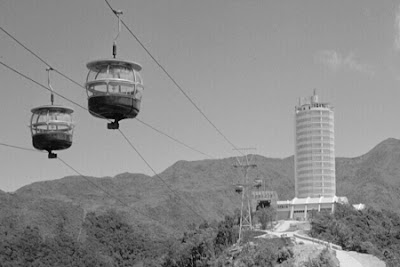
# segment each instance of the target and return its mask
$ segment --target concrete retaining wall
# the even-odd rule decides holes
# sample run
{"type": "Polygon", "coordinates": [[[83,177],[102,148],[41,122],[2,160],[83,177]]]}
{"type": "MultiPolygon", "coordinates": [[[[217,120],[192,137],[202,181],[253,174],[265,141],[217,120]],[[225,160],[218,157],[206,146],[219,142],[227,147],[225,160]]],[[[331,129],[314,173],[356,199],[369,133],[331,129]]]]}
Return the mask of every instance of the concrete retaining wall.
{"type": "Polygon", "coordinates": [[[338,245],[330,243],[329,242],[317,239],[306,236],[300,235],[296,233],[292,235],[295,236],[297,238],[301,239],[315,243],[317,243],[323,245],[328,246],[333,249],[340,250],[342,250],[342,247],[338,245]]]}

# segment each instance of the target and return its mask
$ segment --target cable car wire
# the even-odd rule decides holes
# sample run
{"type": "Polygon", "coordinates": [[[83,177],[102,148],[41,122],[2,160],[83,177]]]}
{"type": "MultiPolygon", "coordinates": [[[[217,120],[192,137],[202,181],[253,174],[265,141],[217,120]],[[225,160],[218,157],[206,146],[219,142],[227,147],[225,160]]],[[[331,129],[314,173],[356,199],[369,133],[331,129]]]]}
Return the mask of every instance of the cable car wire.
{"type": "MultiPolygon", "coordinates": [[[[160,224],[161,225],[169,225],[165,222],[161,222],[161,221],[150,216],[132,207],[126,202],[117,197],[110,193],[106,190],[92,181],[87,177],[81,173],[76,169],[72,166],[59,157],[57,159],[70,169],[83,178],[88,182],[106,194],[110,197],[113,198],[119,202],[123,205],[133,210],[139,214],[160,224]]],[[[173,228],[172,226],[169,227],[173,228]]],[[[174,231],[176,230],[174,229],[173,229],[174,231]]]]}
{"type": "MultiPolygon", "coordinates": [[[[150,164],[127,137],[122,130],[118,129],[119,132],[129,145],[139,156],[148,167],[161,182],[175,195],[182,200],[182,203],[195,214],[199,217],[204,221],[206,221],[206,219],[195,211],[194,210],[175,190],[173,190],[155,170],[150,164]]],[[[43,88],[49,91],[51,90],[44,85],[36,81],[20,72],[6,64],[1,61],[0,60],[0,64],[6,67],[14,72],[31,81],[43,88]]],[[[89,110],[85,107],[67,98],[56,92],[53,92],[58,96],[59,96],[67,101],[68,101],[87,111],[89,110]]]]}
{"type": "MultiPolygon", "coordinates": [[[[208,118],[183,90],[179,85],[167,71],[163,67],[151,54],[134,34],[124,22],[121,18],[122,23],[140,43],[146,51],[153,59],[164,71],[188,99],[209,122],[234,148],[236,150],[240,153],[243,154],[234,144],[229,141],[226,137],[208,118]]],[[[47,66],[51,68],[57,73],[80,87],[85,88],[77,82],[75,81],[52,66],[38,55],[18,40],[3,28],[0,25],[0,29],[21,46],[28,51],[33,55],[39,60],[47,66]]],[[[162,183],[166,185],[168,189],[181,199],[183,201],[184,201],[156,172],[145,158],[141,154],[132,143],[120,129],[118,129],[120,133],[123,137],[128,143],[131,147],[139,156],[151,170],[154,174],[162,183]]],[[[51,91],[50,89],[34,80],[11,67],[4,63],[0,61],[0,65],[1,64],[6,67],[27,79],[44,88],[47,90],[51,91]]],[[[87,108],[55,92],[56,95],[70,102],[87,111],[87,108]]],[[[185,204],[188,208],[198,216],[204,220],[206,220],[203,217],[193,210],[190,206],[185,204]]],[[[170,140],[178,141],[179,145],[184,143],[177,140],[178,139],[173,138],[166,134],[162,134],[172,139],[170,140]]],[[[105,0],[114,13],[114,9],[109,4],[107,0],[105,0]]],[[[189,145],[183,145],[186,147],[193,150],[189,145]]],[[[151,126],[152,129],[155,130],[155,128],[151,126]]],[[[162,133],[158,129],[157,132],[162,133]]],[[[199,152],[197,149],[193,151],[199,152]]],[[[150,125],[146,124],[145,125],[150,127],[150,125]]],[[[201,151],[200,153],[204,155],[201,151]]]]}
{"type": "MultiPolygon", "coordinates": [[[[26,46],[12,35],[3,28],[0,25],[0,29],[12,39],[22,47],[29,52],[40,61],[55,72],[76,85],[86,90],[86,88],[79,83],[63,73],[52,66],[46,61],[41,57],[26,46]]],[[[165,133],[151,125],[143,121],[136,118],[139,122],[153,130],[165,136],[179,144],[180,144],[191,150],[206,156],[210,158],[215,158],[199,150],[188,145],[183,142],[178,140],[178,139],[173,137],[166,133],[165,133]]],[[[5,66],[29,80],[43,87],[43,85],[37,83],[37,82],[13,69],[3,64],[5,66]]],[[[84,107],[76,103],[72,103],[82,108],[84,107]]],[[[57,94],[59,96],[66,100],[64,97],[57,94]]],[[[89,110],[85,108],[87,112],[89,110]]]]}
{"type": "MultiPolygon", "coordinates": [[[[22,47],[32,54],[36,58],[47,66],[53,69],[53,71],[57,73],[71,82],[85,90],[87,89],[79,83],[63,73],[52,66],[46,61],[41,57],[26,46],[12,35],[0,26],[0,29],[5,33],[12,39],[22,47]]],[[[149,124],[144,122],[137,118],[136,119],[140,122],[146,126],[163,135],[176,142],[177,143],[182,145],[189,149],[201,154],[215,159],[215,158],[205,153],[186,144],[154,127],[149,124]]],[[[43,85],[37,83],[37,82],[13,69],[11,69],[26,78],[43,87],[43,85]]],[[[88,109],[72,101],[72,103],[88,111],[88,109]]],[[[240,150],[234,146],[234,150],[238,151],[240,154],[244,155],[240,150]]],[[[55,93],[59,96],[68,101],[70,101],[57,93],[55,93]]],[[[106,1],[110,8],[114,11],[107,1],[106,1]]],[[[121,20],[125,27],[127,27],[125,23],[121,20]]],[[[149,55],[152,57],[151,53],[148,51],[149,55]]],[[[146,48],[143,44],[143,47],[146,51],[146,48]]],[[[159,62],[154,58],[157,64],[159,62]]],[[[138,38],[138,42],[141,43],[139,39],[138,38]]],[[[135,38],[137,37],[132,33],[135,38]]],[[[184,91],[181,92],[185,93],[184,91]]]]}
{"type": "Polygon", "coordinates": [[[31,152],[37,152],[46,153],[35,149],[22,147],[20,146],[12,145],[1,142],[0,141],[0,145],[12,148],[23,150],[31,152]]]}
{"type": "MultiPolygon", "coordinates": [[[[150,164],[136,148],[126,136],[122,131],[123,130],[118,129],[123,138],[127,141],[130,147],[134,150],[150,169],[154,174],[161,182],[167,186],[167,188],[181,199],[182,199],[156,172],[152,166],[150,164]]],[[[28,80],[34,83],[44,89],[49,91],[51,90],[44,85],[34,80],[26,75],[6,64],[0,60],[0,64],[28,80]]],[[[54,92],[54,94],[86,111],[88,111],[88,109],[87,108],[72,100],[56,92],[54,92]]],[[[189,206],[184,202],[183,202],[189,209],[205,221],[206,221],[203,217],[196,212],[189,206]]],[[[226,186],[225,184],[221,184],[221,185],[226,186]]],[[[172,138],[170,139],[174,140],[176,139],[172,138]]]]}
{"type": "Polygon", "coordinates": [[[184,143],[177,139],[161,131],[149,124],[137,118],[135,119],[147,127],[157,132],[162,135],[163,135],[172,140],[176,142],[177,143],[181,144],[181,145],[198,153],[213,159],[216,159],[216,157],[212,156],[201,151],[184,143]]]}
{"type": "Polygon", "coordinates": [[[190,210],[204,221],[207,221],[204,217],[199,214],[187,203],[185,199],[180,196],[181,195],[177,193],[155,170],[143,156],[136,148],[126,136],[122,131],[123,130],[118,129],[118,130],[123,137],[131,147],[139,156],[151,170],[158,179],[172,192],[183,202],[185,206],[187,206],[190,210]]]}
{"type": "MultiPolygon", "coordinates": [[[[23,77],[28,80],[45,89],[49,91],[51,91],[48,87],[36,81],[24,74],[10,66],[0,60],[0,64],[12,71],[23,77]]],[[[83,109],[87,110],[87,108],[72,100],[71,100],[64,96],[56,92],[54,92],[54,94],[67,101],[83,109]]]]}
{"type": "Polygon", "coordinates": [[[22,47],[29,52],[40,61],[48,67],[53,69],[53,71],[54,71],[63,77],[75,84],[85,89],[82,85],[72,79],[64,74],[60,71],[55,68],[55,67],[51,65],[38,55],[22,43],[18,40],[12,35],[8,32],[2,27],[0,25],[0,29],[7,35],[22,47]]]}
{"type": "MultiPolygon", "coordinates": [[[[151,58],[156,64],[164,73],[175,85],[187,99],[195,108],[208,122],[219,134],[227,142],[236,150],[241,154],[244,156],[244,154],[240,151],[238,149],[227,137],[207,116],[185,91],[167,70],[163,66],[152,54],[140,40],[136,35],[120,17],[121,22],[139,44],[151,58]]],[[[108,6],[112,11],[114,15],[118,17],[117,12],[111,5],[108,0],[104,0],[108,6]]]]}

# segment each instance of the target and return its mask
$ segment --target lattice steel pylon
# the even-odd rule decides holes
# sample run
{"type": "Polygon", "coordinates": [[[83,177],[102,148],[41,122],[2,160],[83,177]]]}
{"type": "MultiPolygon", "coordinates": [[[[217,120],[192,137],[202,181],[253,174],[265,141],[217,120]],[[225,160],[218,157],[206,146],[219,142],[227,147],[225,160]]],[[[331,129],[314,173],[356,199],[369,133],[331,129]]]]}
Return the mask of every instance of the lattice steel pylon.
{"type": "MultiPolygon", "coordinates": [[[[253,185],[253,184],[249,182],[248,172],[250,168],[254,168],[258,165],[250,163],[255,155],[251,155],[250,160],[247,154],[241,159],[236,156],[237,163],[233,166],[241,169],[243,173],[243,182],[236,184],[236,191],[241,188],[241,201],[240,218],[239,235],[238,244],[242,240],[243,231],[247,230],[251,230],[253,229],[251,213],[251,202],[249,194],[253,185]]],[[[255,148],[239,148],[234,150],[246,151],[251,150],[255,150],[255,148]]]]}

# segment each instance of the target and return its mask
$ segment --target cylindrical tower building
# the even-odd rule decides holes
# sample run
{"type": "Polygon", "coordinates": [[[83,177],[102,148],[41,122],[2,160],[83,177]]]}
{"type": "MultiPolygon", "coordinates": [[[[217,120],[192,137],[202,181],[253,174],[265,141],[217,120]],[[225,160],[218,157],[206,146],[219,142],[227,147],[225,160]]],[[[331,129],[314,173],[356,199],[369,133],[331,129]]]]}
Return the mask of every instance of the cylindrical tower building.
{"type": "Polygon", "coordinates": [[[336,195],[335,168],[334,137],[334,116],[333,107],[326,103],[320,103],[315,91],[312,97],[300,98],[298,105],[295,109],[295,193],[296,198],[319,197],[332,197],[336,195]]]}

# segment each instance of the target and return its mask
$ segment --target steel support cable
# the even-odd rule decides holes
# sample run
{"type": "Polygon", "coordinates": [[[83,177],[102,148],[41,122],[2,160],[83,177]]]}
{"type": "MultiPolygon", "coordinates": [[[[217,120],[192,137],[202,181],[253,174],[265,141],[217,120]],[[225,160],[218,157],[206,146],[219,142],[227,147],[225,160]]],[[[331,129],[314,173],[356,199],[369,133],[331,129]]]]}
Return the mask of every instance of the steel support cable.
{"type": "Polygon", "coordinates": [[[123,20],[123,19],[118,16],[117,12],[111,5],[108,0],[105,0],[106,3],[111,10],[133,37],[145,51],[156,64],[164,73],[175,85],[181,92],[198,111],[208,122],[223,138],[226,141],[240,154],[244,156],[246,155],[239,150],[222,132],[206,115],[199,107],[183,89],[175,79],[169,73],[163,66],[152,54],[136,35],[128,26],[123,20]]]}
{"type": "Polygon", "coordinates": [[[158,174],[157,173],[149,163],[136,148],[126,136],[119,128],[118,130],[123,137],[131,147],[139,156],[142,160],[151,170],[158,179],[175,195],[183,202],[185,206],[186,206],[195,214],[204,221],[207,221],[204,217],[197,213],[191,206],[191,205],[186,202],[186,200],[181,197],[162,177],[158,174]]]}
{"type": "MultiPolygon", "coordinates": [[[[28,80],[45,89],[46,90],[51,91],[48,87],[36,81],[24,74],[17,70],[6,64],[0,60],[0,64],[12,71],[23,77],[28,80]]],[[[71,100],[56,92],[54,92],[54,94],[67,101],[83,109],[86,109],[87,111],[87,108],[72,100],[71,100]]]]}
{"type": "MultiPolygon", "coordinates": [[[[3,28],[0,25],[0,29],[12,39],[22,47],[32,54],[35,57],[44,64],[63,77],[76,85],[86,90],[86,88],[79,83],[63,73],[52,66],[46,61],[41,57],[26,46],[17,39],[3,28]]],[[[140,120],[136,118],[136,120],[137,120],[146,126],[159,133],[165,136],[179,144],[180,144],[191,150],[206,156],[210,158],[214,158],[213,157],[199,150],[194,148],[175,138],[165,133],[151,125],[140,120]]],[[[32,81],[37,84],[37,82],[23,75],[26,78],[32,81]]],[[[82,106],[76,103],[73,103],[78,106],[83,107],[82,106]]],[[[58,94],[56,94],[64,99],[66,99],[63,97],[58,94]]]]}
{"type": "Polygon", "coordinates": [[[19,146],[8,144],[1,142],[0,141],[0,145],[7,147],[23,150],[31,152],[35,152],[38,153],[36,152],[46,153],[44,152],[30,148],[27,148],[19,146]]]}
{"type": "MultiPolygon", "coordinates": [[[[163,66],[152,54],[140,40],[127,25],[121,18],[121,22],[139,44],[151,58],[156,64],[164,73],[174,84],[179,90],[195,108],[207,121],[219,134],[227,142],[236,150],[237,150],[237,148],[222,132],[207,116],[200,108],[183,89],[175,79],[169,73],[163,66]]],[[[106,3],[110,9],[111,9],[115,16],[117,16],[116,11],[107,0],[105,0],[106,3]]],[[[239,151],[238,152],[243,155],[243,153],[239,151]]]]}
{"type": "MultiPolygon", "coordinates": [[[[30,49],[22,43],[12,35],[3,28],[0,25],[0,29],[5,33],[18,44],[29,52],[39,60],[47,66],[53,69],[56,73],[60,74],[60,75],[78,86],[86,90],[86,88],[82,86],[82,85],[66,75],[59,71],[55,68],[52,66],[37,54],[30,49]]],[[[147,126],[161,134],[182,145],[194,151],[202,154],[203,155],[208,155],[202,152],[197,149],[192,148],[191,146],[187,145],[182,142],[159,130],[152,126],[137,119],[138,120],[146,126],[147,126]]],[[[12,69],[14,71],[37,84],[39,84],[38,83],[25,75],[22,74],[12,69]]],[[[88,109],[74,102],[71,102],[78,106],[86,110],[88,110],[88,109]]],[[[62,96],[56,93],[59,96],[68,101],[70,101],[69,100],[62,96]]],[[[128,28],[129,32],[130,30],[121,19],[122,23],[123,22],[124,26],[128,28]]],[[[243,154],[240,150],[236,149],[235,150],[239,151],[239,153],[243,155],[243,154]]],[[[110,8],[114,11],[107,1],[106,1],[110,8]]],[[[151,52],[147,51],[151,57],[152,57],[151,52]]],[[[131,32],[134,37],[136,38],[136,36],[131,32]]],[[[144,49],[147,50],[144,45],[143,46],[144,49]]],[[[153,59],[158,63],[155,58],[153,59]]],[[[183,90],[181,91],[185,93],[183,90]]],[[[39,85],[42,86],[43,88],[43,85],[39,85]]],[[[118,16],[117,13],[116,16],[118,16]]],[[[140,40],[137,41],[140,42],[140,40]]],[[[160,67],[162,67],[161,64],[160,67]]]]}
{"type": "Polygon", "coordinates": [[[161,131],[149,124],[137,118],[135,119],[147,127],[172,140],[175,142],[180,144],[185,147],[198,153],[213,159],[216,159],[216,157],[212,156],[201,151],[184,143],[177,139],[161,131]]]}
{"type": "MultiPolygon", "coordinates": [[[[81,173],[69,164],[59,157],[57,159],[63,163],[63,164],[83,178],[88,182],[106,194],[110,197],[113,198],[119,202],[123,205],[133,210],[137,213],[147,218],[160,224],[161,225],[169,225],[165,222],[161,222],[161,221],[150,216],[134,208],[126,202],[121,200],[120,198],[115,196],[92,181],[87,177],[81,173]]],[[[177,231],[174,229],[173,229],[173,231],[177,231]]],[[[171,227],[173,228],[174,227],[170,226],[171,227]]]]}
{"type": "MultiPolygon", "coordinates": [[[[169,190],[176,196],[180,199],[181,199],[183,204],[195,214],[203,220],[206,221],[206,219],[192,209],[180,195],[174,190],[162,179],[160,175],[158,175],[154,169],[150,164],[143,156],[122,131],[122,130],[118,129],[118,130],[122,136],[133,150],[136,152],[143,161],[151,170],[158,179],[165,185],[166,185],[169,190]]],[[[33,82],[43,88],[47,90],[51,90],[49,88],[27,76],[13,68],[9,66],[1,61],[0,60],[0,64],[4,66],[23,77],[33,82]]],[[[53,92],[58,96],[59,96],[67,101],[68,101],[87,111],[89,110],[76,102],[69,99],[56,92],[53,92]]]]}
{"type": "MultiPolygon", "coordinates": [[[[168,225],[166,222],[162,222],[136,209],[130,205],[106,190],[102,187],[98,185],[80,172],[71,165],[59,157],[56,158],[72,171],[73,171],[84,179],[92,185],[110,197],[116,200],[123,205],[143,216],[151,220],[160,224],[161,225],[168,225]]],[[[0,142],[0,145],[3,146],[16,149],[27,151],[31,152],[44,153],[44,152],[37,150],[23,147],[0,142]]],[[[178,233],[172,226],[171,229],[177,233],[178,233]]]]}
{"type": "MultiPolygon", "coordinates": [[[[70,81],[82,88],[85,89],[84,87],[75,81],[53,67],[47,62],[22,43],[0,26],[0,29],[21,46],[28,51],[33,55],[39,60],[47,66],[51,68],[56,72],[70,81]]],[[[157,178],[161,179],[166,186],[168,184],[161,178],[144,158],[142,155],[139,155],[138,151],[129,140],[123,132],[120,129],[119,131],[127,142],[144,161],[148,167],[152,170],[157,178]]],[[[10,67],[2,62],[0,62],[3,65],[13,71],[47,90],[51,90],[45,86],[35,81],[27,76],[16,70],[10,67]]],[[[77,103],[57,93],[55,94],[68,101],[87,111],[88,109],[77,103]]],[[[173,193],[183,200],[171,187],[167,186],[173,193]]],[[[176,84],[188,98],[190,100],[191,100],[189,96],[185,94],[182,88],[175,82],[176,84]]],[[[171,140],[178,141],[174,138],[172,138],[168,135],[163,133],[163,135],[168,136],[171,140]]],[[[124,26],[128,28],[131,33],[135,36],[130,30],[125,23],[121,20],[124,26]]],[[[189,145],[183,145],[186,147],[192,149],[189,145]]],[[[194,211],[190,206],[187,207],[191,210],[194,211]]],[[[200,217],[205,220],[203,217],[196,213],[200,217]]],[[[215,126],[211,121],[208,122],[215,126]]],[[[184,143],[179,141],[178,143],[182,144],[184,143]]],[[[157,130],[157,132],[162,133],[161,131],[157,130]]],[[[193,151],[199,152],[197,149],[193,151]]],[[[196,106],[196,105],[193,101],[192,103],[196,106]]],[[[206,119],[208,119],[203,112],[206,119]]],[[[146,124],[147,127],[151,125],[146,124]]],[[[154,126],[150,128],[155,129],[154,126]]],[[[198,110],[202,113],[200,109],[198,110]]],[[[201,151],[200,153],[204,155],[201,151]]],[[[108,4],[107,0],[106,1],[108,4]]],[[[172,76],[171,77],[173,80],[172,76]]]]}
{"type": "Polygon", "coordinates": [[[57,73],[68,80],[77,85],[81,87],[83,86],[81,85],[64,74],[56,69],[55,67],[51,65],[38,55],[22,43],[12,35],[8,32],[2,27],[0,25],[0,29],[7,35],[22,47],[29,52],[40,61],[48,67],[51,68],[57,73]]]}

